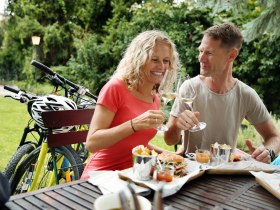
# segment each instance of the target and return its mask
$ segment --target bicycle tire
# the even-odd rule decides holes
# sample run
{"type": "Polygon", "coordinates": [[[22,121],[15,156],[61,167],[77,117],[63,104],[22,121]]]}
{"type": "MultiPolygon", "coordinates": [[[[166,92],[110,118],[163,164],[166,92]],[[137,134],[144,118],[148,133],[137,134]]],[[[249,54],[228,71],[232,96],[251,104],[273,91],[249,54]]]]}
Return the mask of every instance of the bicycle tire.
{"type": "MultiPolygon", "coordinates": [[[[40,146],[30,153],[17,169],[13,176],[11,178],[11,190],[12,194],[17,194],[27,192],[28,187],[32,184],[32,177],[35,171],[35,165],[37,164],[38,158],[41,148],[40,146]]],[[[84,166],[80,158],[71,146],[63,146],[61,147],[55,148],[55,152],[58,157],[65,157],[67,161],[69,161],[70,166],[67,168],[58,168],[59,183],[64,183],[66,178],[63,173],[64,169],[70,169],[72,174],[72,180],[76,180],[80,179],[82,173],[84,168],[84,166]]],[[[45,161],[43,166],[44,172],[40,177],[38,182],[38,186],[36,186],[36,189],[40,189],[45,187],[49,177],[48,175],[52,170],[53,172],[50,150],[49,150],[46,156],[45,161]]]]}
{"type": "Polygon", "coordinates": [[[76,149],[75,147],[73,148],[79,156],[82,162],[85,163],[87,160],[89,156],[89,153],[87,149],[86,148],[85,144],[84,143],[80,143],[76,145],[76,149]]]}
{"type": "Polygon", "coordinates": [[[3,172],[4,174],[4,175],[8,178],[9,182],[11,177],[15,171],[17,167],[21,162],[24,158],[25,157],[32,152],[35,148],[34,144],[30,143],[26,144],[25,144],[19,147],[14,153],[7,164],[3,172]]]}

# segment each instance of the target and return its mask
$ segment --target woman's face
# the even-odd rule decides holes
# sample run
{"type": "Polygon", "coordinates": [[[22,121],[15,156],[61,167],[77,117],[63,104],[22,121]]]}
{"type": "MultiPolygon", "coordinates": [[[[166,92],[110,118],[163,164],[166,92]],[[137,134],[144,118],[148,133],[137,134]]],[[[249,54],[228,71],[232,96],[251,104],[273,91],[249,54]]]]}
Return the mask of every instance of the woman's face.
{"type": "Polygon", "coordinates": [[[166,70],[169,68],[170,64],[171,50],[170,46],[166,43],[162,42],[156,42],[151,55],[144,66],[143,65],[144,78],[143,76],[144,81],[153,84],[151,85],[159,84],[161,81],[166,70]]]}

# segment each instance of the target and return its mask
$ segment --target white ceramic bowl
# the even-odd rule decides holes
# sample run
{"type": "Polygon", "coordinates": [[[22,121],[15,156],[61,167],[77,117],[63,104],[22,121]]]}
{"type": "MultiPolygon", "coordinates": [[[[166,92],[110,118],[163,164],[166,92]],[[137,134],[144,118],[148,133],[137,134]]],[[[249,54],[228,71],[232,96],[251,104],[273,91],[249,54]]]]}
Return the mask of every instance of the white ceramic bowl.
{"type": "MultiPolygon", "coordinates": [[[[97,210],[105,210],[121,208],[120,201],[119,197],[117,193],[109,193],[111,194],[106,194],[99,197],[98,197],[94,203],[94,209],[97,210]]],[[[141,210],[151,210],[152,208],[152,206],[149,200],[144,197],[140,196],[137,196],[140,204],[141,210]]],[[[134,206],[133,205],[132,197],[130,200],[130,207],[134,206]]],[[[131,208],[132,210],[135,208],[131,208]]]]}

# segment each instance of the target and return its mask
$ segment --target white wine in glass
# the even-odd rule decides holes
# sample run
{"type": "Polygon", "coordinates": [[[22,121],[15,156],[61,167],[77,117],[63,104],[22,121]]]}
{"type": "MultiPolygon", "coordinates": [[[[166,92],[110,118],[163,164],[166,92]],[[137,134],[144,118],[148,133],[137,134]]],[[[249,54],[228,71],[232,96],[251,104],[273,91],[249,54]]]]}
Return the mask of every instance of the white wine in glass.
{"type": "MultiPolygon", "coordinates": [[[[187,93],[184,97],[180,96],[180,98],[179,98],[181,102],[188,104],[189,107],[192,112],[193,112],[193,102],[196,97],[196,92],[192,84],[191,79],[189,75],[187,75],[187,79],[189,83],[189,90],[188,88],[187,93]]],[[[206,123],[204,122],[199,122],[198,124],[194,126],[190,129],[189,130],[190,132],[194,132],[202,130],[206,127],[206,123]]]]}
{"type": "MultiPolygon", "coordinates": [[[[159,90],[158,90],[163,102],[162,104],[162,108],[160,109],[164,110],[166,109],[166,105],[172,100],[176,98],[178,86],[177,87],[177,83],[174,85],[170,84],[172,83],[171,78],[171,72],[168,70],[167,69],[162,80],[159,87],[159,90]]],[[[164,124],[163,124],[156,129],[159,131],[167,131],[168,129],[168,127],[164,124]]]]}

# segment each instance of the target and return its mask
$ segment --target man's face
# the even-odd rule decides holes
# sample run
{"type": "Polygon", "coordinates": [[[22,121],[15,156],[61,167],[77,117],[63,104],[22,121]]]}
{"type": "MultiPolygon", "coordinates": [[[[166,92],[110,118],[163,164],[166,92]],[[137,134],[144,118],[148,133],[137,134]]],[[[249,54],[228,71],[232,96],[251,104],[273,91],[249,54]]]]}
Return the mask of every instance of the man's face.
{"type": "Polygon", "coordinates": [[[207,77],[210,76],[217,76],[223,74],[223,73],[227,68],[230,62],[230,50],[221,47],[221,40],[216,40],[211,38],[206,35],[204,35],[204,36],[198,49],[199,49],[199,54],[198,58],[200,63],[200,74],[207,77]]]}

